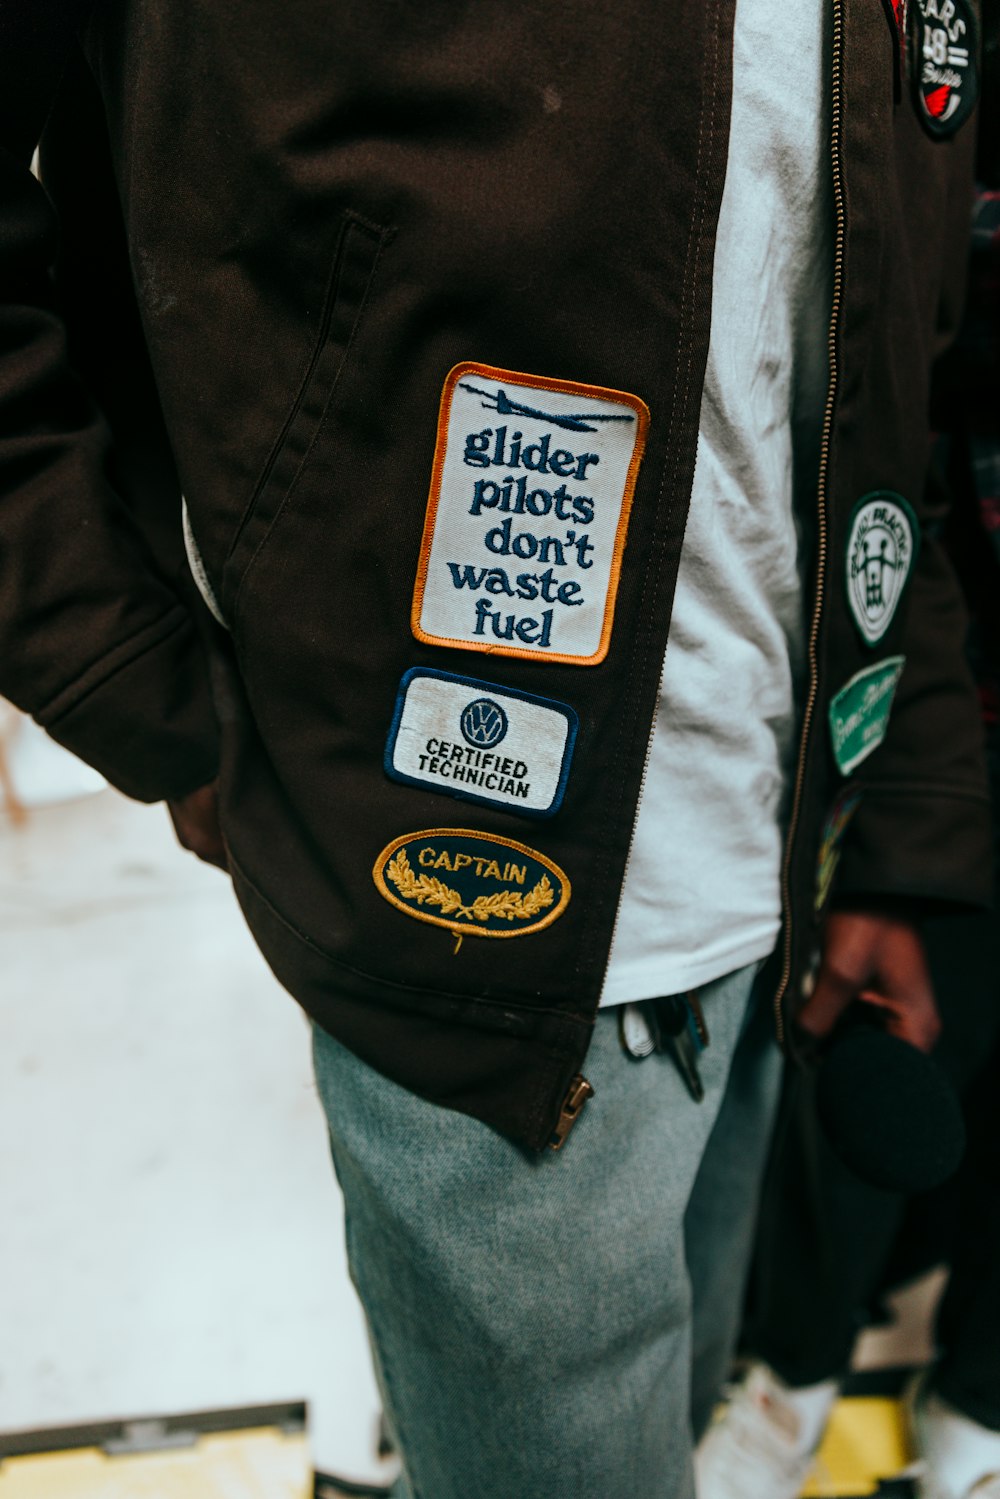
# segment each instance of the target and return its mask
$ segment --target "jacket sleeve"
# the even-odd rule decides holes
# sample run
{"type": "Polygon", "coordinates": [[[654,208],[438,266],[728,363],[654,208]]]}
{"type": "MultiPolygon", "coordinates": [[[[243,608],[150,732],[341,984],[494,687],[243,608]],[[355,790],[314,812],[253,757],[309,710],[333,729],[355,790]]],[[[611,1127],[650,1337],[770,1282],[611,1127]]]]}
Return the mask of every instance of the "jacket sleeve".
{"type": "Polygon", "coordinates": [[[149,801],[183,794],[213,779],[217,768],[217,732],[202,649],[191,615],[157,570],[122,499],[110,483],[107,425],[68,363],[66,331],[56,307],[51,270],[58,246],[54,210],[29,165],[67,52],[58,28],[63,14],[56,2],[9,13],[0,70],[0,373],[0,693],[36,718],[55,739],[86,760],[129,796],[149,801]]]}
{"type": "MultiPolygon", "coordinates": [[[[901,652],[906,656],[885,742],[860,769],[861,799],[847,836],[836,884],[836,899],[897,898],[934,908],[989,906],[993,900],[995,836],[988,778],[981,704],[967,657],[969,619],[960,584],[940,538],[953,504],[954,473],[943,474],[932,461],[921,502],[922,539],[911,582],[901,652]]],[[[968,177],[957,177],[953,248],[947,257],[938,304],[930,418],[935,430],[959,438],[967,430],[970,405],[962,386],[981,381],[970,352],[1000,333],[970,326],[966,306],[973,199],[970,158],[968,177]]],[[[985,405],[993,413],[1000,396],[991,371],[985,405]]],[[[991,121],[984,112],[979,119],[980,143],[990,137],[991,121]]]]}
{"type": "Polygon", "coordinates": [[[936,906],[988,906],[992,896],[992,852],[991,811],[986,778],[983,731],[976,690],[963,653],[968,618],[950,563],[938,540],[926,531],[912,579],[906,633],[902,649],[907,661],[898,687],[886,740],[857,777],[863,794],[848,833],[837,879],[836,898],[840,901],[870,898],[897,899],[936,906]]]}

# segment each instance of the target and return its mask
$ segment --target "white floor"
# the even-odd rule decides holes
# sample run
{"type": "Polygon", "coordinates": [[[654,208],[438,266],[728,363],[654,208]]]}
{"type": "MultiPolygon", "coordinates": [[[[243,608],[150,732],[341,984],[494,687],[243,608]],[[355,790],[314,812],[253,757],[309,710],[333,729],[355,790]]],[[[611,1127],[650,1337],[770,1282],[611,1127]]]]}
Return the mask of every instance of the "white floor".
{"type": "Polygon", "coordinates": [[[226,879],[177,849],[163,809],[141,807],[108,791],[32,812],[21,826],[0,816],[0,1430],[307,1398],[317,1463],[361,1478],[378,1475],[372,1438],[378,1407],[361,1317],[345,1267],[340,1207],[309,1067],[307,1027],[298,1009],[271,978],[245,931],[226,879]]]}

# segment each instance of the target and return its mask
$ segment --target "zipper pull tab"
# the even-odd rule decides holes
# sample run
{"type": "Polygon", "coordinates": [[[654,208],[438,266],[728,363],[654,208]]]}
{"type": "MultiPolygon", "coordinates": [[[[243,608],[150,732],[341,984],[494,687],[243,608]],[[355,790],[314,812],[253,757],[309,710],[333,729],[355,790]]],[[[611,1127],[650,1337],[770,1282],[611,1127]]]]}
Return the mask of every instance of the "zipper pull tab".
{"type": "Polygon", "coordinates": [[[549,1142],[549,1148],[556,1152],[561,1149],[588,1099],[594,1096],[594,1089],[587,1079],[578,1073],[572,1081],[563,1101],[558,1119],[549,1142]]]}

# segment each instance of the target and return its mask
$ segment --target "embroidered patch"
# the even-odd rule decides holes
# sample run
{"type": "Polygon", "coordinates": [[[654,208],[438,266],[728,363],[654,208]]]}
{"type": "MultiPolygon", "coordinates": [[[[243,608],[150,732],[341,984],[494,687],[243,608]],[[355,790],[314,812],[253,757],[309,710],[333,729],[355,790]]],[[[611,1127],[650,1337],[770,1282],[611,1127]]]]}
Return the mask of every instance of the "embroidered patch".
{"type": "Polygon", "coordinates": [[[918,524],[911,508],[901,496],[890,491],[877,491],[863,497],[853,510],[848,538],[846,578],[848,601],[855,623],[868,646],[876,646],[889,628],[904,591],[919,545],[918,524]]]}
{"type": "Polygon", "coordinates": [[[397,781],[429,788],[462,799],[502,807],[527,817],[548,817],[562,804],[578,728],[577,713],[567,704],[434,669],[413,668],[403,676],[383,761],[388,775],[397,781]]]}
{"type": "Polygon", "coordinates": [[[914,32],[913,86],[916,110],[923,127],[932,138],[943,139],[953,136],[974,110],[979,94],[978,40],[975,14],[968,0],[912,0],[915,19],[914,32]]]}
{"type": "Polygon", "coordinates": [[[513,937],[537,932],[555,921],[567,907],[572,892],[568,878],[550,859],[520,843],[497,836],[465,829],[435,829],[408,834],[394,840],[379,856],[372,871],[377,889],[391,904],[416,919],[445,927],[460,936],[513,937]]]}
{"type": "Polygon", "coordinates": [[[899,102],[903,81],[906,71],[906,44],[909,0],[882,0],[892,30],[895,82],[895,100],[899,102]]]}
{"type": "Polygon", "coordinates": [[[425,643],[592,666],[607,654],[633,492],[645,444],[649,412],[639,397],[609,389],[522,374],[467,362],[450,371],[443,392],[430,492],[412,609],[412,633],[425,643]]]}
{"type": "Polygon", "coordinates": [[[905,45],[905,40],[907,32],[907,27],[909,4],[909,0],[887,0],[895,27],[895,33],[901,47],[905,45]]]}
{"type": "Polygon", "coordinates": [[[820,912],[829,897],[840,858],[843,839],[862,797],[862,790],[856,786],[843,789],[834,802],[824,825],[817,861],[815,908],[820,912]]]}
{"type": "Polygon", "coordinates": [[[880,745],[885,738],[895,691],[905,663],[905,656],[889,657],[856,674],[836,694],[828,707],[834,757],[841,773],[847,775],[880,745]]]}

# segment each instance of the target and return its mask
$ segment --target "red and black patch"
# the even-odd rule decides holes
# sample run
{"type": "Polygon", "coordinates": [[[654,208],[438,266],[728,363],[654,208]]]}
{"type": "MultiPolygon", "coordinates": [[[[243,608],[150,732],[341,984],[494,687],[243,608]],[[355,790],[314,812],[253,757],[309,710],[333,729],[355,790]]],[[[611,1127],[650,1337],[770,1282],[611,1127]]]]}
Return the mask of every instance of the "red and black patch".
{"type": "Polygon", "coordinates": [[[911,0],[914,15],[912,69],[915,106],[924,129],[933,139],[947,139],[954,135],[974,111],[979,95],[978,29],[974,10],[968,0],[911,0]]]}
{"type": "Polygon", "coordinates": [[[895,76],[895,96],[898,103],[907,69],[907,45],[906,47],[908,13],[910,0],[882,0],[892,30],[895,76]]]}

